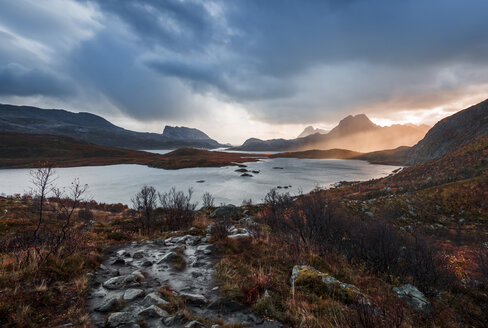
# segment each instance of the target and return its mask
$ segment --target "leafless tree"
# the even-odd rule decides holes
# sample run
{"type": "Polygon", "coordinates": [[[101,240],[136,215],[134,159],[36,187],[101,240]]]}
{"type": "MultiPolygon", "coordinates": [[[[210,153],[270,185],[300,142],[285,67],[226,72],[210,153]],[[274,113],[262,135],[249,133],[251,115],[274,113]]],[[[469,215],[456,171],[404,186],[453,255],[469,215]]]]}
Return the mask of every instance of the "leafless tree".
{"type": "Polygon", "coordinates": [[[186,195],[183,191],[178,191],[173,187],[166,193],[159,194],[160,203],[165,215],[165,228],[168,230],[177,230],[190,227],[194,219],[194,211],[198,203],[192,203],[191,199],[194,191],[190,188],[186,195]]]}
{"type": "Polygon", "coordinates": [[[25,243],[26,246],[32,245],[41,263],[45,262],[54,254],[62,256],[66,256],[72,253],[77,245],[77,241],[81,238],[79,234],[72,230],[74,213],[82,201],[82,198],[87,188],[87,185],[81,185],[78,179],[74,180],[68,188],[58,188],[53,184],[56,179],[54,169],[49,166],[37,169],[31,172],[33,187],[31,193],[36,215],[36,221],[34,230],[32,234],[32,240],[25,243]],[[45,220],[49,218],[49,222],[45,220]]]}
{"type": "Polygon", "coordinates": [[[31,192],[33,201],[34,209],[36,213],[37,219],[36,225],[33,234],[33,239],[35,243],[39,238],[39,231],[43,223],[45,207],[45,204],[49,194],[52,192],[53,187],[53,183],[56,179],[54,169],[50,166],[44,166],[46,167],[39,168],[35,170],[30,171],[31,178],[31,182],[33,185],[31,192]]]}
{"type": "Polygon", "coordinates": [[[139,215],[142,231],[146,233],[149,233],[154,224],[155,217],[154,216],[154,212],[157,206],[157,196],[158,194],[154,187],[145,185],[142,188],[140,192],[136,194],[134,198],[132,199],[133,209],[137,211],[139,215]]]}
{"type": "Polygon", "coordinates": [[[215,199],[209,192],[205,192],[203,195],[202,199],[203,203],[203,206],[207,211],[214,207],[214,203],[215,199]]]}

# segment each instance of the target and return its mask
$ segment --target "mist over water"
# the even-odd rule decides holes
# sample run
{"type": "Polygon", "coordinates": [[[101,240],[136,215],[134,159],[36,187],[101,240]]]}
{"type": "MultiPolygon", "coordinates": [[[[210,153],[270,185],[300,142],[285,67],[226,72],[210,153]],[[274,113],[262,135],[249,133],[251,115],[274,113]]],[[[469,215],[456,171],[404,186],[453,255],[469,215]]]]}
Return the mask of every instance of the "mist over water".
{"type": "MultiPolygon", "coordinates": [[[[166,170],[137,165],[120,165],[66,168],[56,168],[57,177],[56,184],[60,186],[68,186],[74,178],[79,178],[80,182],[88,185],[88,195],[97,202],[130,204],[133,196],[145,185],[151,185],[161,192],[166,191],[173,187],[179,190],[195,189],[193,200],[201,203],[201,198],[204,192],[208,191],[215,197],[216,205],[223,203],[241,204],[243,200],[252,199],[253,203],[260,203],[269,190],[278,186],[293,186],[288,189],[280,189],[295,194],[301,191],[308,192],[316,186],[326,187],[335,182],[344,181],[366,180],[386,176],[399,167],[386,165],[374,165],[363,161],[351,160],[328,160],[281,158],[275,158],[246,164],[249,171],[256,170],[259,174],[251,173],[254,177],[242,177],[240,172],[234,172],[239,167],[205,168],[192,168],[177,170],[166,170]],[[280,166],[284,169],[275,169],[280,166]]],[[[0,194],[9,195],[26,192],[31,188],[29,169],[5,169],[0,171],[0,194]]]]}

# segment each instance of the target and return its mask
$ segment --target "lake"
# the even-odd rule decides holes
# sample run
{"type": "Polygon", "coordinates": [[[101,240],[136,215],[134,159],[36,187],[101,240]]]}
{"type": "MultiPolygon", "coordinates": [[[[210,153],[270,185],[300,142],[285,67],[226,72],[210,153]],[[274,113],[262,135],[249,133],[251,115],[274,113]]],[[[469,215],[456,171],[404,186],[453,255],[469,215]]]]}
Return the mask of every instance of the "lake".
{"type": "MultiPolygon", "coordinates": [[[[316,186],[326,187],[335,182],[344,181],[366,180],[382,177],[392,173],[398,166],[368,164],[366,161],[350,160],[276,158],[272,159],[263,159],[258,162],[246,163],[248,170],[261,171],[251,177],[242,177],[240,172],[234,172],[239,167],[205,168],[192,168],[176,170],[166,170],[137,165],[121,165],[63,168],[56,168],[56,186],[68,186],[74,178],[79,178],[81,183],[88,184],[88,196],[98,202],[131,204],[131,198],[145,185],[152,185],[160,192],[167,191],[173,186],[180,190],[194,189],[194,200],[201,204],[201,198],[204,192],[208,191],[215,197],[217,206],[222,203],[240,205],[242,201],[250,199],[255,203],[260,203],[269,190],[278,186],[291,186],[290,189],[280,189],[295,194],[301,191],[308,192],[316,186]]],[[[29,190],[31,185],[30,180],[29,169],[2,169],[0,173],[0,194],[11,195],[17,193],[23,193],[29,190]]]]}

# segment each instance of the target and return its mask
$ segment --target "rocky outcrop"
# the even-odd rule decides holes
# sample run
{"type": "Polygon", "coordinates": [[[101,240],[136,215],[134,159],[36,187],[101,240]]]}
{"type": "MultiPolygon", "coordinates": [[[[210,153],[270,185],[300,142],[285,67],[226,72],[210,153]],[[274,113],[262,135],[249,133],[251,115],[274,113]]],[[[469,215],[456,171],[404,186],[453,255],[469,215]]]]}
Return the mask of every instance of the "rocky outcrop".
{"type": "Polygon", "coordinates": [[[303,285],[306,286],[313,286],[319,281],[327,290],[345,300],[359,300],[364,299],[364,297],[358,288],[351,284],[344,283],[326,273],[323,273],[308,265],[295,265],[292,270],[292,273],[290,279],[290,283],[293,289],[297,286],[303,285]]]}
{"type": "Polygon", "coordinates": [[[215,218],[234,218],[239,216],[240,214],[239,210],[236,206],[232,204],[228,204],[220,207],[215,210],[211,213],[210,217],[215,218]]]}
{"type": "Polygon", "coordinates": [[[410,149],[407,155],[409,165],[423,163],[433,159],[438,158],[488,133],[488,99],[478,104],[470,107],[441,120],[430,129],[423,139],[410,149]]]}
{"type": "Polygon", "coordinates": [[[408,284],[397,287],[394,287],[393,290],[397,296],[415,310],[420,311],[427,315],[429,314],[430,308],[430,303],[429,301],[422,292],[418,290],[415,286],[408,284]]]}

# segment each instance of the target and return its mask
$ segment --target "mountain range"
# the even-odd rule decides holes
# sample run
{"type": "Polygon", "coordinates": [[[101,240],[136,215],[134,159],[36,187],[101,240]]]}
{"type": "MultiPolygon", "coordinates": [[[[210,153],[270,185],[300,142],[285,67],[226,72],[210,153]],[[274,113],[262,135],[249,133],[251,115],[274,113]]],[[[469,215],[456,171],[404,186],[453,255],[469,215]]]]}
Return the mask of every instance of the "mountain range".
{"type": "Polygon", "coordinates": [[[137,132],[118,127],[102,117],[86,112],[75,113],[64,110],[54,109],[44,109],[27,106],[19,106],[0,104],[0,131],[36,134],[44,134],[65,136],[95,144],[105,146],[139,149],[172,149],[182,147],[217,148],[225,146],[210,138],[200,130],[190,128],[166,126],[162,134],[137,132]]]}
{"type": "Polygon", "coordinates": [[[329,132],[325,134],[317,133],[300,138],[292,139],[279,139],[263,140],[255,138],[251,138],[245,141],[243,145],[233,148],[233,150],[256,151],[291,151],[320,149],[324,150],[336,148],[342,149],[346,149],[359,152],[368,152],[386,149],[392,149],[401,146],[411,146],[415,144],[424,137],[429,129],[428,125],[422,125],[418,126],[410,124],[402,125],[394,125],[386,127],[379,126],[375,124],[364,114],[360,114],[355,116],[350,115],[340,121],[338,125],[329,132]]]}
{"type": "Polygon", "coordinates": [[[303,138],[308,136],[311,135],[319,133],[320,134],[324,134],[328,133],[328,131],[323,129],[317,128],[312,127],[314,126],[308,126],[296,137],[299,138],[303,138]]]}

